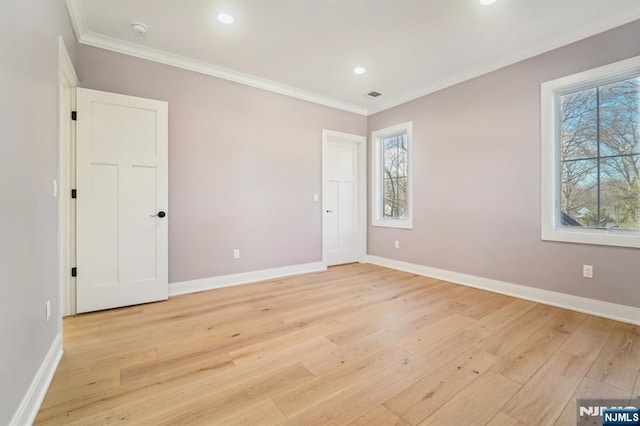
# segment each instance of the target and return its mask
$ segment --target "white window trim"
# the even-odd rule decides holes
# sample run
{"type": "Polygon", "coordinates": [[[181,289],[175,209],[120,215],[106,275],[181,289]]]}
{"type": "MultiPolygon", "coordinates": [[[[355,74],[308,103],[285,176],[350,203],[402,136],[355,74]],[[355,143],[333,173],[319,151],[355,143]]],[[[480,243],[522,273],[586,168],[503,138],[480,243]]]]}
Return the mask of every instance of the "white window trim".
{"type": "Polygon", "coordinates": [[[560,170],[559,163],[560,157],[559,96],[565,93],[600,85],[634,76],[640,72],[640,56],[632,58],[541,84],[541,187],[542,191],[541,208],[541,240],[640,248],[640,232],[625,230],[576,229],[571,227],[562,226],[560,219],[560,170]]]}
{"type": "Polygon", "coordinates": [[[412,160],[412,145],[413,141],[412,134],[412,122],[410,121],[372,132],[371,136],[372,146],[372,162],[371,166],[372,174],[372,226],[381,227],[412,229],[413,225],[412,221],[413,215],[412,177],[413,173],[412,160]],[[382,140],[389,137],[405,133],[407,133],[408,178],[407,187],[407,217],[403,219],[384,218],[382,214],[383,206],[382,181],[382,140]]]}

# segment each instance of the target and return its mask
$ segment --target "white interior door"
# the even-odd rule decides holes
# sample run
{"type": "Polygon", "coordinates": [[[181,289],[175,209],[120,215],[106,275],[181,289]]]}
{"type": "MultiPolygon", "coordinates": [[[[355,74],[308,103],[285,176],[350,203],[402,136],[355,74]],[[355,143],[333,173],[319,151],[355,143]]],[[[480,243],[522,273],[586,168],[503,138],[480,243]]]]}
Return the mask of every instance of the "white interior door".
{"type": "Polygon", "coordinates": [[[365,144],[334,135],[325,137],[324,148],[323,168],[324,172],[323,193],[324,221],[323,234],[325,258],[327,265],[335,265],[360,261],[360,234],[359,230],[360,206],[360,196],[362,191],[360,187],[360,150],[365,144]]]}
{"type": "Polygon", "coordinates": [[[77,88],[76,154],[77,176],[76,222],[77,240],[77,312],[86,312],[168,299],[168,218],[166,214],[168,202],[168,104],[164,102],[77,88]]]}

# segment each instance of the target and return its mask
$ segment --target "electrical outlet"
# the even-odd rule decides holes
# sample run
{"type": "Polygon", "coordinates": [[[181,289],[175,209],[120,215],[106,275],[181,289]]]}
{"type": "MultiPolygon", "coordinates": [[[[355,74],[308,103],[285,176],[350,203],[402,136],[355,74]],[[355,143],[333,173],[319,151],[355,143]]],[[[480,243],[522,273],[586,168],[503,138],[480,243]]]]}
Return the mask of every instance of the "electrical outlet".
{"type": "Polygon", "coordinates": [[[51,303],[52,302],[48,301],[46,303],[46,321],[47,323],[50,321],[51,315],[51,303]]]}
{"type": "Polygon", "coordinates": [[[396,249],[399,249],[400,248],[400,244],[399,240],[395,240],[395,244],[394,245],[396,249]]]}
{"type": "Polygon", "coordinates": [[[592,279],[593,277],[593,266],[591,265],[583,265],[583,277],[586,278],[592,279]]]}
{"type": "Polygon", "coordinates": [[[239,259],[240,257],[240,250],[238,249],[234,249],[233,252],[233,258],[235,259],[239,259]]]}

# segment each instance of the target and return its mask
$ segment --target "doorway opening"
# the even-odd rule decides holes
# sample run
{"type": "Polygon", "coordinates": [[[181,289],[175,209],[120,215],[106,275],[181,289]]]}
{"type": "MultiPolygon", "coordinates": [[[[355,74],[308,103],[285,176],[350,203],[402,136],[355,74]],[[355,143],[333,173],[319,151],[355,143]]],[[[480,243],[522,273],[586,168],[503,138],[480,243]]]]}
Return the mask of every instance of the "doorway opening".
{"type": "Polygon", "coordinates": [[[366,137],[323,129],[322,162],[322,172],[323,261],[328,266],[349,263],[366,261],[366,228],[367,224],[366,181],[366,137]]]}

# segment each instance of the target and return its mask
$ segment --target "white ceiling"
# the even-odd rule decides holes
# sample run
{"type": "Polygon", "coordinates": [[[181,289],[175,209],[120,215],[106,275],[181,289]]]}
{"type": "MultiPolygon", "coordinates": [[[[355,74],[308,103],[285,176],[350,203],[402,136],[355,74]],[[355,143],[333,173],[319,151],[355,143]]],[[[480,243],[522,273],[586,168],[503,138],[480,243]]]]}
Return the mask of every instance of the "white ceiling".
{"type": "Polygon", "coordinates": [[[640,18],[640,0],[499,0],[491,6],[482,6],[476,0],[66,0],[79,42],[174,65],[363,114],[370,114],[484,73],[640,18]],[[141,21],[148,26],[147,34],[139,37],[130,28],[131,21],[141,21]],[[223,11],[233,15],[236,23],[224,26],[214,18],[223,11]],[[359,76],[352,73],[354,66],[364,66],[368,72],[359,76]],[[364,95],[372,90],[384,94],[373,100],[364,95]]]}

